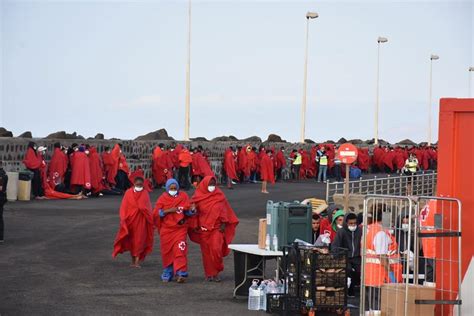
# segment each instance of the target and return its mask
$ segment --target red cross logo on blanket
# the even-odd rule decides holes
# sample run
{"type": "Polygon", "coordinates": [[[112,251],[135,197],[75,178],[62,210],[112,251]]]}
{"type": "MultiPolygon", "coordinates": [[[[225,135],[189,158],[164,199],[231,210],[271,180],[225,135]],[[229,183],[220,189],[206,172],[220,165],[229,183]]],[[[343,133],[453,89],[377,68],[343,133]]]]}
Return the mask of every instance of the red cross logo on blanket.
{"type": "Polygon", "coordinates": [[[185,241],[181,241],[178,245],[178,248],[182,251],[184,251],[186,247],[186,243],[185,241]]]}

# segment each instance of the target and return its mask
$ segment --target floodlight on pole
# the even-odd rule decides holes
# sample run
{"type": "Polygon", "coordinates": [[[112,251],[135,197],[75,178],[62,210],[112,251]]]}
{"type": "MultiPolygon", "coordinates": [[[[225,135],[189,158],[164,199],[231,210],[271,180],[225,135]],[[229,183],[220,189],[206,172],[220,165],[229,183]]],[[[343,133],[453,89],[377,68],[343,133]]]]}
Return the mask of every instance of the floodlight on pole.
{"type": "Polygon", "coordinates": [[[431,54],[430,59],[430,67],[429,88],[429,102],[428,107],[429,105],[428,114],[428,141],[427,139],[428,146],[431,146],[432,123],[432,75],[433,61],[438,60],[440,56],[433,54],[431,54]]]}
{"type": "Polygon", "coordinates": [[[189,142],[190,138],[190,73],[191,51],[191,0],[189,0],[188,5],[188,37],[187,54],[186,77],[186,84],[185,107],[185,131],[184,140],[189,142]]]}
{"type": "Polygon", "coordinates": [[[469,84],[468,88],[469,86],[469,98],[473,97],[472,96],[471,92],[472,86],[471,82],[472,80],[472,74],[474,71],[474,67],[469,67],[469,75],[468,80],[469,84]]]}
{"type": "Polygon", "coordinates": [[[378,36],[377,41],[377,63],[376,84],[376,93],[375,114],[375,128],[374,145],[378,145],[379,123],[379,89],[380,67],[380,44],[388,42],[388,38],[378,36]]]}
{"type": "Polygon", "coordinates": [[[308,51],[309,29],[309,20],[311,19],[315,19],[319,17],[318,13],[314,12],[307,12],[306,15],[307,22],[306,27],[306,33],[305,56],[304,70],[303,91],[302,108],[301,123],[301,131],[300,142],[304,144],[305,138],[305,122],[306,110],[307,88],[307,77],[308,55],[308,51]]]}

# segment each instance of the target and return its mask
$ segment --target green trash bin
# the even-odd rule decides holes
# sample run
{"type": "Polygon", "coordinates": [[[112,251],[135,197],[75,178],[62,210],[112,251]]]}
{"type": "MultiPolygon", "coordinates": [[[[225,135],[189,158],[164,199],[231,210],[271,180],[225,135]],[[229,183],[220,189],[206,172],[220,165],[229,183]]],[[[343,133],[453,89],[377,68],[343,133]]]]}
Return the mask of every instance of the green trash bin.
{"type": "Polygon", "coordinates": [[[273,249],[273,237],[276,233],[278,240],[278,249],[280,250],[285,246],[292,243],[295,239],[299,239],[311,243],[312,239],[312,229],[311,225],[312,219],[312,209],[310,204],[306,205],[301,204],[297,201],[291,202],[279,202],[267,201],[267,231],[270,235],[271,249],[273,249]]]}

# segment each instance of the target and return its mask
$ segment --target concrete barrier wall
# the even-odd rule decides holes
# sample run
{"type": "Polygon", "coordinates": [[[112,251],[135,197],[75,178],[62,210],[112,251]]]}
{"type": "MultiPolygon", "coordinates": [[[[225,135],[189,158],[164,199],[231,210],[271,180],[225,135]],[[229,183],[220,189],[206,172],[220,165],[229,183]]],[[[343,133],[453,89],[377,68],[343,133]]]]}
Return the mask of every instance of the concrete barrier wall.
{"type": "MultiPolygon", "coordinates": [[[[145,171],[146,177],[151,177],[151,160],[152,150],[160,143],[167,145],[173,142],[187,145],[191,147],[203,146],[204,149],[209,151],[209,159],[211,166],[217,177],[221,178],[222,172],[222,162],[225,149],[231,146],[245,146],[249,144],[258,148],[262,143],[249,142],[243,141],[216,142],[196,141],[187,142],[175,141],[145,141],[123,140],[100,140],[92,139],[88,140],[74,139],[42,139],[6,138],[0,137],[0,158],[3,162],[5,171],[21,171],[25,169],[22,161],[26,152],[27,146],[29,141],[33,141],[39,146],[44,146],[48,148],[45,157],[47,163],[50,159],[53,152],[53,144],[60,141],[61,145],[68,146],[74,143],[83,144],[88,144],[97,148],[99,153],[103,152],[105,147],[113,147],[117,142],[123,145],[122,149],[132,170],[137,166],[141,166],[145,171]]],[[[301,148],[308,150],[314,145],[308,144],[274,143],[264,143],[265,146],[275,147],[276,150],[283,146],[288,151],[301,148]]]]}

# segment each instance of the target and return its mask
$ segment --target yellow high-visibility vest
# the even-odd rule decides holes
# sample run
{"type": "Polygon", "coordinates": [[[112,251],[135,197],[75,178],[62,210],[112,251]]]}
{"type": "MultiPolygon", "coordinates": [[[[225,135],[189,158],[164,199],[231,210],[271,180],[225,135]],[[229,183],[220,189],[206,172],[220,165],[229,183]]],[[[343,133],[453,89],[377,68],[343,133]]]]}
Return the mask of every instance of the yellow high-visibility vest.
{"type": "Polygon", "coordinates": [[[298,165],[302,164],[302,158],[301,154],[297,154],[293,163],[294,165],[298,165]]]}
{"type": "Polygon", "coordinates": [[[409,161],[408,164],[408,169],[410,172],[415,173],[417,170],[418,163],[417,160],[413,160],[415,161],[409,161]]]}

